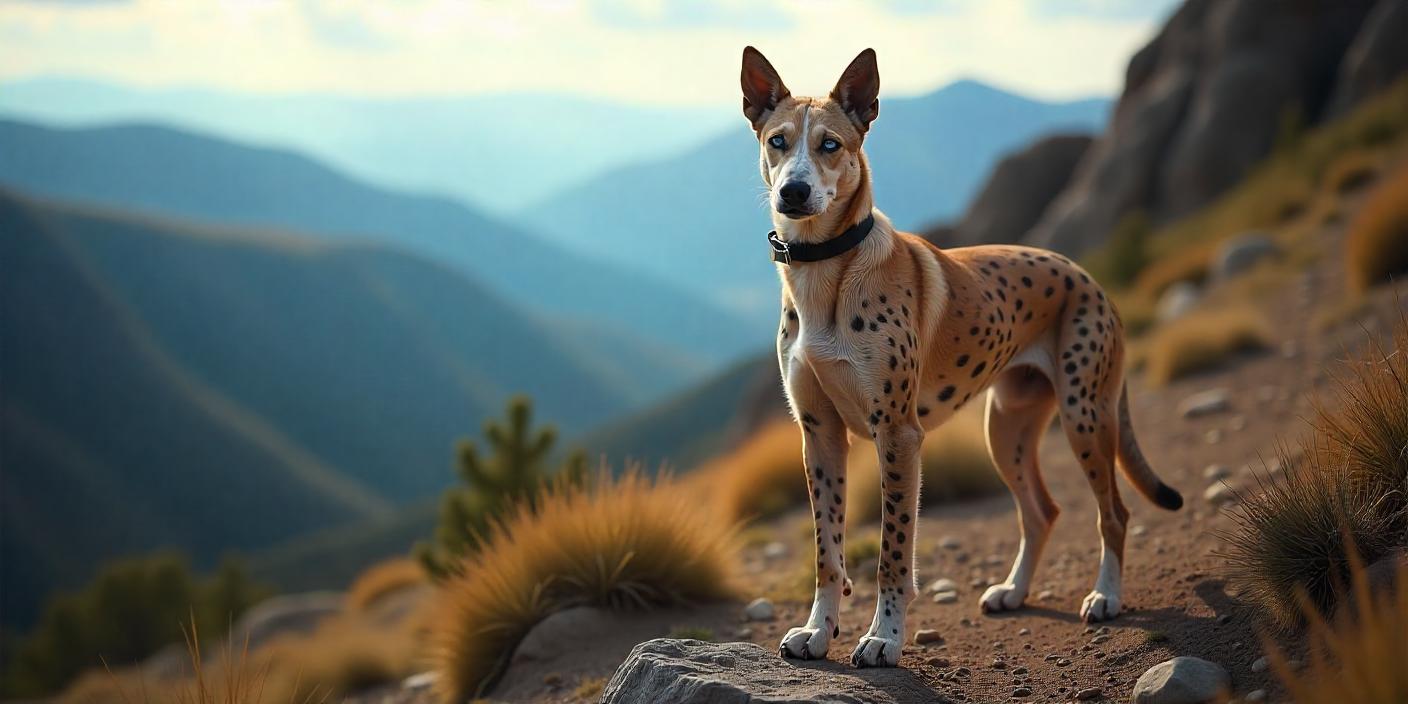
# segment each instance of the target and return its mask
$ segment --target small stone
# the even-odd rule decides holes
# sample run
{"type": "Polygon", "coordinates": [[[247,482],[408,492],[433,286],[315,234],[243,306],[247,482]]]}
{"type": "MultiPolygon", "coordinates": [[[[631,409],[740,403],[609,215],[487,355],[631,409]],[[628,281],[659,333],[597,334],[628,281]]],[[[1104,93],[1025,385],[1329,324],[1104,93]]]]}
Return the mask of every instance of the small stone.
{"type": "Polygon", "coordinates": [[[1109,640],[1109,635],[1105,634],[1097,635],[1091,639],[1090,644],[1095,645],[1101,644],[1109,640]]]}
{"type": "Polygon", "coordinates": [[[440,673],[437,671],[428,671],[409,676],[402,683],[402,689],[409,690],[418,690],[427,689],[435,685],[439,679],[440,673]]]}
{"type": "Polygon", "coordinates": [[[751,638],[753,634],[753,629],[746,627],[738,629],[735,633],[736,639],[745,640],[751,638]]]}
{"type": "Polygon", "coordinates": [[[1221,701],[1230,692],[1231,677],[1224,668],[1214,663],[1194,657],[1183,656],[1155,665],[1140,676],[1133,689],[1131,700],[1132,704],[1197,704],[1210,701],[1221,701]]]}
{"type": "Polygon", "coordinates": [[[1231,614],[1223,614],[1217,617],[1217,621],[1218,625],[1223,626],[1230,624],[1233,620],[1231,614]]]}
{"type": "Polygon", "coordinates": [[[1246,702],[1260,702],[1265,700],[1267,696],[1266,690],[1260,689],[1249,691],[1243,698],[1246,702]]]}
{"type": "Polygon", "coordinates": [[[1040,601],[1045,601],[1053,599],[1054,595],[1053,591],[1049,590],[1044,590],[1038,593],[1037,598],[1040,601]]]}
{"type": "Polygon", "coordinates": [[[1080,701],[1089,701],[1099,698],[1103,693],[1103,689],[1096,687],[1081,689],[1076,693],[1075,698],[1080,701]]]}
{"type": "Polygon", "coordinates": [[[1028,674],[1029,670],[1023,666],[1019,666],[1011,670],[1011,674],[1015,676],[1022,676],[1028,674]]]}
{"type": "Polygon", "coordinates": [[[925,591],[932,593],[936,593],[950,591],[956,591],[959,587],[953,580],[945,578],[941,578],[935,580],[929,584],[925,591]]]}
{"type": "Polygon", "coordinates": [[[1063,657],[1056,660],[1056,664],[1060,667],[1064,667],[1068,666],[1073,662],[1069,659],[1063,657]]]}
{"type": "Polygon", "coordinates": [[[1232,476],[1232,472],[1230,468],[1222,464],[1215,463],[1207,466],[1203,471],[1203,478],[1211,482],[1217,482],[1232,476]]]}
{"type": "Polygon", "coordinates": [[[1024,686],[1015,688],[1012,693],[1012,697],[1017,698],[1022,698],[1031,696],[1032,692],[1030,688],[1024,686]]]}
{"type": "Polygon", "coordinates": [[[1215,445],[1221,442],[1223,435],[1221,429],[1214,428],[1207,431],[1204,435],[1205,442],[1209,445],[1215,445]]]}
{"type": "Polygon", "coordinates": [[[1233,417],[1229,420],[1228,429],[1233,432],[1239,432],[1245,429],[1247,422],[1245,416],[1239,414],[1233,417]]]}
{"type": "Polygon", "coordinates": [[[941,657],[931,657],[926,662],[929,666],[937,668],[947,668],[950,664],[949,659],[941,657]]]}
{"type": "Polygon", "coordinates": [[[915,644],[920,645],[925,645],[943,642],[944,638],[938,630],[932,629],[920,629],[915,632],[913,639],[915,644]]]}
{"type": "Polygon", "coordinates": [[[1130,530],[1130,534],[1134,536],[1144,536],[1147,532],[1147,527],[1142,524],[1137,524],[1132,526],[1130,530]]]}
{"type": "Polygon", "coordinates": [[[1251,665],[1251,670],[1256,673],[1265,672],[1269,667],[1269,660],[1265,655],[1254,660],[1251,665]]]}
{"type": "Polygon", "coordinates": [[[946,604],[953,603],[958,600],[958,594],[954,591],[944,591],[933,594],[933,603],[946,604]]]}
{"type": "Polygon", "coordinates": [[[1024,627],[1018,630],[1018,636],[1023,636],[1030,635],[1031,631],[1029,628],[1024,627]]]}
{"type": "Polygon", "coordinates": [[[992,669],[999,670],[1004,670],[1007,668],[1007,664],[1003,660],[999,659],[995,659],[990,666],[992,669]]]}
{"type": "Polygon", "coordinates": [[[778,541],[774,541],[767,544],[763,549],[763,556],[769,559],[777,559],[785,557],[789,551],[788,547],[785,543],[778,541]]]}
{"type": "Polygon", "coordinates": [[[939,542],[940,547],[949,550],[956,550],[961,547],[961,543],[957,537],[950,535],[946,535],[941,538],[939,542]]]}
{"type": "Polygon", "coordinates": [[[1178,413],[1185,418],[1196,418],[1219,413],[1227,411],[1230,407],[1229,394],[1227,390],[1222,388],[1217,388],[1193,394],[1183,399],[1178,406],[1178,413]]]}
{"type": "Polygon", "coordinates": [[[765,598],[757,598],[748,604],[744,610],[744,616],[751,621],[767,621],[773,619],[775,614],[775,610],[771,601],[765,598]]]}
{"type": "Polygon", "coordinates": [[[1203,495],[1204,499],[1210,503],[1217,506],[1221,506],[1236,501],[1236,496],[1234,490],[1229,486],[1223,483],[1217,483],[1207,488],[1203,495]]]}

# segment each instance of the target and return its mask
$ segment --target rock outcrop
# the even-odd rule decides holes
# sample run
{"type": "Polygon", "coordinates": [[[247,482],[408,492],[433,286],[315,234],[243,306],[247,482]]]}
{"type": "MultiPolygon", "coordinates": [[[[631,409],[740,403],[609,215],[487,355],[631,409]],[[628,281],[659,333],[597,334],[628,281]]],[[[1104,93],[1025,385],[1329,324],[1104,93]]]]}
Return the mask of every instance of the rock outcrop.
{"type": "Polygon", "coordinates": [[[1290,3],[1272,3],[1259,0],[1189,0],[1174,14],[1158,35],[1129,61],[1124,90],[1106,130],[1089,149],[1072,180],[1024,239],[1030,243],[1078,255],[1103,241],[1124,215],[1142,209],[1156,225],[1192,212],[1230,188],[1271,151],[1279,137],[1293,124],[1316,124],[1332,114],[1331,99],[1350,104],[1401,74],[1403,44],[1390,26],[1403,12],[1401,0],[1357,0],[1312,0],[1290,3]]]}
{"type": "Polygon", "coordinates": [[[656,639],[639,644],[611,678],[602,695],[602,704],[653,704],[660,701],[678,704],[746,704],[751,702],[792,703],[878,704],[932,701],[936,695],[900,670],[870,671],[867,677],[828,661],[793,664],[752,643],[710,643],[694,640],[656,639]]]}
{"type": "Polygon", "coordinates": [[[997,165],[961,219],[952,226],[936,226],[924,232],[924,236],[942,247],[963,246],[992,243],[1016,243],[1036,223],[1050,204],[1070,182],[1078,164],[1092,142],[1092,136],[1067,134],[1046,137],[1003,158],[997,165]]]}

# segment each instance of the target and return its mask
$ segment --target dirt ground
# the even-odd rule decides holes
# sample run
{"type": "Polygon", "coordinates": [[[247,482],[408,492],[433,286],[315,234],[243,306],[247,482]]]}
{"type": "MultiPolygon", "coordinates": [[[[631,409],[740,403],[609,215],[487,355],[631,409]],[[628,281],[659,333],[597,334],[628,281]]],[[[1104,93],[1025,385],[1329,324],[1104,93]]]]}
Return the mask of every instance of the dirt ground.
{"type": "MultiPolygon", "coordinates": [[[[847,664],[850,652],[870,621],[876,590],[873,574],[852,574],[857,588],[842,605],[841,630],[826,663],[798,663],[800,667],[850,673],[916,701],[962,702],[1037,701],[1127,701],[1135,681],[1148,667],[1181,654],[1217,661],[1231,673],[1237,696],[1265,689],[1273,702],[1283,695],[1270,671],[1254,672],[1252,664],[1263,655],[1263,636],[1254,617],[1227,582],[1216,533],[1233,527],[1226,513],[1203,496],[1214,483],[1203,475],[1209,464],[1230,468],[1229,486],[1246,488],[1274,457],[1276,443],[1304,431],[1317,392],[1323,392],[1340,361],[1362,349],[1366,331],[1387,335],[1408,303],[1408,284],[1380,288],[1366,307],[1326,327],[1319,313],[1344,297],[1340,262],[1320,260],[1305,271],[1277,280],[1273,294],[1259,299],[1278,337],[1271,351],[1230,361],[1217,371],[1183,379],[1159,389],[1146,388],[1139,373],[1131,375],[1132,416],[1142,446],[1161,477],[1183,493],[1186,504],[1179,513],[1159,510],[1122,483],[1121,492],[1132,513],[1126,554],[1124,612],[1114,621],[1091,628],[1078,619],[1079,604],[1094,582],[1099,558],[1094,500],[1060,432],[1049,432],[1040,457],[1046,481],[1062,510],[1024,610],[996,615],[981,614],[977,600],[987,586],[1004,578],[1017,548],[1018,528],[1012,501],[1005,493],[984,500],[924,509],[919,531],[918,570],[922,592],[908,613],[908,633],[935,628],[943,641],[925,646],[908,645],[898,670],[855,670],[847,664]],[[1178,404],[1193,393],[1225,388],[1231,403],[1227,411],[1189,420],[1180,414],[1178,404]],[[959,584],[959,600],[936,604],[924,587],[939,577],[959,584]]],[[[602,685],[636,642],[688,628],[707,628],[716,640],[747,640],[773,651],[786,630],[805,621],[809,606],[812,554],[809,515],[801,509],[764,527],[773,545],[756,544],[743,551],[745,595],[775,597],[777,617],[763,622],[745,622],[742,603],[653,614],[613,616],[614,624],[591,634],[564,634],[561,653],[513,665],[492,701],[595,702],[602,685]]],[[[356,700],[364,702],[432,701],[428,694],[385,690],[356,700]]],[[[1325,230],[1326,251],[1339,251],[1339,228],[1325,230]]],[[[851,525],[851,538],[865,529],[851,525]]]]}

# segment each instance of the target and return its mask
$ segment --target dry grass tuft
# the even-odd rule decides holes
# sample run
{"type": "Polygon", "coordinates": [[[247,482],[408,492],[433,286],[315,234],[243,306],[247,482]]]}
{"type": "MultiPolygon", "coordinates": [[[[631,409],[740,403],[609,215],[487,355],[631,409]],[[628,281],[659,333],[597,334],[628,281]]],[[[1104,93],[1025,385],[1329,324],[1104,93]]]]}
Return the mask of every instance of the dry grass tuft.
{"type": "Polygon", "coordinates": [[[383,598],[410,588],[428,584],[428,576],[422,566],[415,560],[408,558],[392,558],[374,565],[366,570],[354,580],[348,590],[346,599],[347,609],[351,611],[364,611],[374,606],[383,598]]]}
{"type": "Polygon", "coordinates": [[[1232,515],[1238,528],[1223,536],[1234,579],[1241,583],[1249,599],[1274,623],[1287,628],[1301,623],[1306,605],[1322,613],[1333,613],[1350,581],[1352,564],[1357,560],[1373,563],[1408,543],[1408,319],[1400,319],[1393,352],[1374,344],[1370,353],[1352,365],[1348,376],[1335,379],[1334,406],[1319,406],[1310,437],[1301,440],[1303,461],[1297,464],[1283,451],[1280,458],[1288,470],[1284,481],[1265,481],[1258,492],[1245,495],[1232,515]]]}
{"type": "Polygon", "coordinates": [[[1346,236],[1346,262],[1350,287],[1357,292],[1362,292],[1392,277],[1408,274],[1408,165],[1404,165],[1373,191],[1351,224],[1346,236]]]}
{"type": "Polygon", "coordinates": [[[627,608],[717,600],[734,595],[731,569],[736,562],[735,528],[695,494],[666,477],[651,481],[633,468],[614,481],[605,473],[589,487],[556,486],[543,493],[533,511],[521,506],[491,527],[480,554],[442,588],[431,634],[432,652],[446,701],[460,701],[482,695],[501,675],[511,654],[529,629],[555,611],[582,605],[627,608]]]}
{"type": "Polygon", "coordinates": [[[801,434],[796,424],[789,421],[778,421],[759,430],[736,449],[712,460],[691,474],[685,482],[714,498],[722,515],[741,520],[750,520],[773,517],[805,502],[807,498],[806,480],[802,463],[801,434]]]}
{"type": "Polygon", "coordinates": [[[423,634],[419,621],[413,618],[394,626],[376,623],[374,619],[356,614],[349,614],[324,621],[313,633],[282,638],[260,649],[257,656],[268,668],[266,689],[273,701],[304,701],[313,700],[342,701],[345,695],[403,679],[425,664],[422,642],[423,634]]]}
{"type": "Polygon", "coordinates": [[[1194,311],[1157,329],[1150,337],[1143,351],[1145,367],[1152,384],[1161,385],[1195,373],[1215,368],[1237,353],[1262,351],[1269,347],[1272,339],[1269,322],[1254,306],[1243,304],[1212,310],[1194,311]]]}
{"type": "MultiPolygon", "coordinates": [[[[921,452],[922,494],[925,505],[962,500],[1002,491],[1004,486],[991,461],[987,447],[983,418],[983,404],[980,399],[963,409],[941,426],[926,436],[921,452]]],[[[869,442],[856,444],[849,461],[847,499],[847,516],[850,523],[857,524],[878,520],[882,509],[878,464],[874,446],[869,442]]]]}
{"type": "Polygon", "coordinates": [[[1347,609],[1331,622],[1312,607],[1305,612],[1309,624],[1310,658],[1304,670],[1296,671],[1282,652],[1270,642],[1266,648],[1274,670],[1295,702],[1302,704],[1376,704],[1408,700],[1408,626],[1408,567],[1399,566],[1393,583],[1397,588],[1373,593],[1364,569],[1357,564],[1352,572],[1353,609],[1347,609]]]}

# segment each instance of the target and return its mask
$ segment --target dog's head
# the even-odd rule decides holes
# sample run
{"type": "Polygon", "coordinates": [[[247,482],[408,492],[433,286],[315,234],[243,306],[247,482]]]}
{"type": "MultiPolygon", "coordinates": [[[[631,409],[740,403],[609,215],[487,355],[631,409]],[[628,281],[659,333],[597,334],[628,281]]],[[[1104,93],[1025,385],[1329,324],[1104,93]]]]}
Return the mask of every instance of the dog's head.
{"type": "Polygon", "coordinates": [[[750,46],[743,50],[741,79],[744,112],[759,139],[761,174],[770,191],[770,204],[776,212],[798,221],[824,214],[837,200],[844,200],[859,187],[865,175],[861,150],[865,134],[878,113],[879,78],[875,52],[869,48],[859,54],[845,70],[827,98],[793,97],[772,65],[760,52],[750,46]]]}

